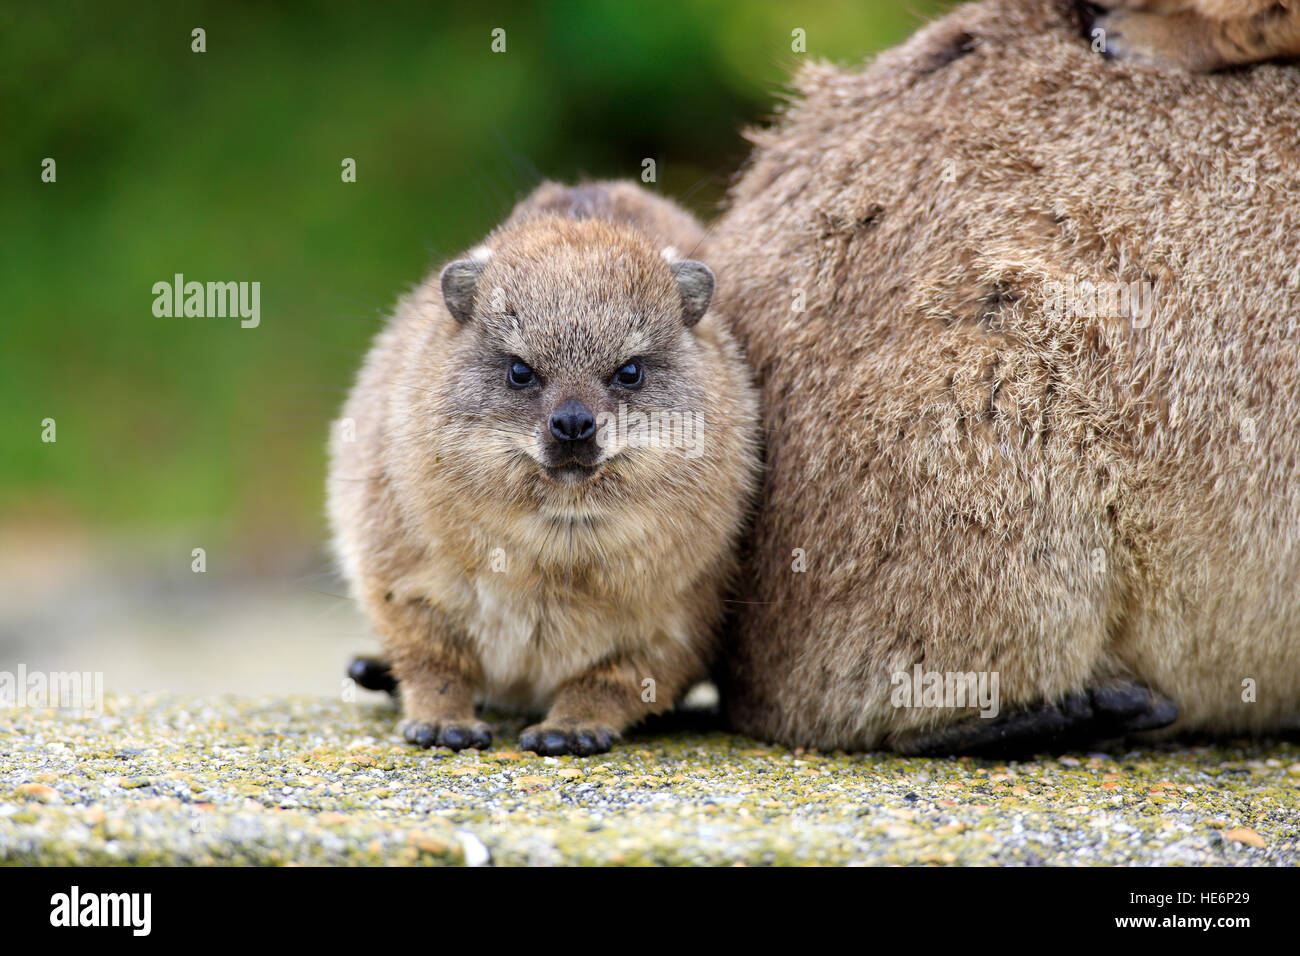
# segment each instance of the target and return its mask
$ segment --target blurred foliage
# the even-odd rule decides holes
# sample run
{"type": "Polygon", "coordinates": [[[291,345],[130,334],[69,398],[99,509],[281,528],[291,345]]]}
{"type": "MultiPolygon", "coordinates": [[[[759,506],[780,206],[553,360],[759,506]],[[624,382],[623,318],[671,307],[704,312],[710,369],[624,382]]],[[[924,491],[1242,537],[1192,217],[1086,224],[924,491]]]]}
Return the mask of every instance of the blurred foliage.
{"type": "Polygon", "coordinates": [[[638,177],[643,157],[657,159],[660,189],[708,217],[748,150],[738,131],[767,118],[801,57],[791,51],[791,30],[806,30],[808,56],[852,64],[902,39],[946,4],[938,0],[777,3],[592,0],[580,3],[223,3],[138,5],[108,2],[7,4],[0,11],[0,110],[3,120],[0,282],[5,311],[0,334],[0,521],[71,522],[100,530],[196,528],[245,540],[320,538],[325,433],[367,345],[395,298],[437,262],[476,241],[540,178],[638,177]],[[179,272],[188,279],[261,282],[261,326],[247,331],[233,318],[154,318],[152,285],[179,272]],[[41,443],[41,420],[57,420],[57,444],[41,443]],[[44,157],[57,161],[57,184],[39,181],[44,157]],[[358,182],[341,182],[342,158],[356,158],[358,182]],[[206,53],[190,52],[192,28],[206,29],[206,53]],[[489,49],[495,27],[506,29],[506,53],[489,49]]]}

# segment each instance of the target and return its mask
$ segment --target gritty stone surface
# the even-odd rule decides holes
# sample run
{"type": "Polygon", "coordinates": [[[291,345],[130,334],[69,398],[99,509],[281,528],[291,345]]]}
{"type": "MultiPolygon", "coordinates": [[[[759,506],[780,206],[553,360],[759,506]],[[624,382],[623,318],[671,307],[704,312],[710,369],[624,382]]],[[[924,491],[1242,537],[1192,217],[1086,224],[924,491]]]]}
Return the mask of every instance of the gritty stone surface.
{"type": "Polygon", "coordinates": [[[418,751],[400,742],[394,707],[374,697],[355,704],[312,698],[252,698],[109,697],[100,716],[48,710],[12,710],[0,724],[0,863],[11,864],[1008,864],[1147,864],[1294,865],[1300,861],[1300,748],[1290,743],[1242,741],[1075,755],[1004,764],[968,759],[929,760],[887,754],[797,753],[706,728],[704,718],[680,718],[634,735],[609,754],[588,758],[544,758],[517,751],[519,720],[500,722],[492,751],[418,751]]]}

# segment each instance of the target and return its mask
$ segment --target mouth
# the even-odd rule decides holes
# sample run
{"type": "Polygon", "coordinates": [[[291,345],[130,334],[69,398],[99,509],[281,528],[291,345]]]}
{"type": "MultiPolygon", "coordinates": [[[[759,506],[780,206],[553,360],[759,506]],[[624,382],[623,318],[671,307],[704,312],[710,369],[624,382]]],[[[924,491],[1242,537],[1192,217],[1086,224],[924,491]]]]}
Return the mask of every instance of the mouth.
{"type": "Polygon", "coordinates": [[[559,483],[569,485],[579,485],[585,483],[595,477],[601,469],[601,464],[585,465],[572,460],[559,465],[542,465],[542,471],[547,477],[559,483]]]}

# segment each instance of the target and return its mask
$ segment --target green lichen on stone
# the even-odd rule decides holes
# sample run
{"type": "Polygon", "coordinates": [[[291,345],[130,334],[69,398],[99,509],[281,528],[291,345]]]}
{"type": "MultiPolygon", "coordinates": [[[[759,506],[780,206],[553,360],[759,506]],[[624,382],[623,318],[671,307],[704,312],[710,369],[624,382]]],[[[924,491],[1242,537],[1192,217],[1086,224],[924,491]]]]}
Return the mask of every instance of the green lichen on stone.
{"type": "Polygon", "coordinates": [[[391,705],[307,699],[207,699],[150,696],[109,698],[101,716],[44,710],[10,711],[0,736],[0,862],[7,864],[330,864],[363,865],[508,864],[933,864],[1153,864],[1294,865],[1300,861],[1300,747],[1258,740],[1170,746],[1011,762],[795,752],[712,730],[636,733],[610,753],[590,758],[545,758],[517,751],[519,720],[499,723],[495,748],[486,752],[419,751],[405,745],[394,731],[397,716],[391,705]]]}

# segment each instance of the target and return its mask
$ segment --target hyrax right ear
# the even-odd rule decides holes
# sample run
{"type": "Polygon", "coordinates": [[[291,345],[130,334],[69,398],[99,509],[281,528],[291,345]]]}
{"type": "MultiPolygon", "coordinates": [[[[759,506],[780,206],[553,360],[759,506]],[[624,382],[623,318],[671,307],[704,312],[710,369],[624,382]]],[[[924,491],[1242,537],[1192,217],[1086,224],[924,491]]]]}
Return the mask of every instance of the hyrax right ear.
{"type": "Polygon", "coordinates": [[[693,327],[707,311],[714,291],[715,280],[712,271],[701,262],[687,259],[673,262],[670,266],[674,275],[683,306],[683,321],[688,328],[693,327]]]}
{"type": "Polygon", "coordinates": [[[458,322],[465,324],[472,318],[475,292],[477,284],[483,269],[483,263],[473,259],[453,261],[443,269],[440,279],[441,289],[448,310],[458,322]]]}

